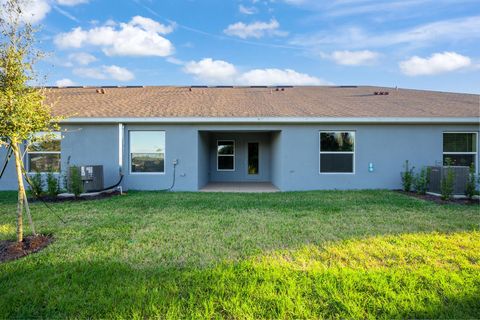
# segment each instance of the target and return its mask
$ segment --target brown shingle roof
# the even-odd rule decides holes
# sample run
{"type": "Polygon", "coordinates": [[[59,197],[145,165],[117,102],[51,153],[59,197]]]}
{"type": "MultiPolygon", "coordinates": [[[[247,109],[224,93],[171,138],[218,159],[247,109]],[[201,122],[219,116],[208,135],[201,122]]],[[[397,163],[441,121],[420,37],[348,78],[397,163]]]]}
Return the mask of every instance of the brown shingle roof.
{"type": "Polygon", "coordinates": [[[247,87],[223,88],[160,87],[116,88],[105,88],[105,94],[98,93],[96,88],[64,88],[50,89],[48,95],[50,102],[55,101],[54,114],[75,118],[104,117],[114,118],[125,117],[480,117],[480,95],[412,90],[363,86],[361,87],[295,87],[277,91],[276,88],[251,88],[247,87]],[[374,92],[388,91],[390,95],[374,95],[374,92]]]}

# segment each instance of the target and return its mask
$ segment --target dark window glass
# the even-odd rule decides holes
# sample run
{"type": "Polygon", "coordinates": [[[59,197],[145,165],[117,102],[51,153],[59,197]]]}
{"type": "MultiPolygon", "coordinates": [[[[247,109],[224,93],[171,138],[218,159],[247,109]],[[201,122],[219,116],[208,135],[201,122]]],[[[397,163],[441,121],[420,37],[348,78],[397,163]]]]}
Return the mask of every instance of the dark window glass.
{"type": "Polygon", "coordinates": [[[320,151],[325,152],[323,151],[338,152],[343,152],[354,151],[354,132],[321,132],[320,137],[320,151]]]}
{"type": "Polygon", "coordinates": [[[29,154],[28,158],[29,160],[29,172],[60,172],[60,153],[47,154],[49,153],[35,153],[33,154],[29,154]]]}
{"type": "Polygon", "coordinates": [[[451,165],[456,166],[466,166],[470,167],[471,163],[472,165],[473,163],[475,168],[475,155],[473,154],[444,154],[443,157],[443,161],[444,165],[447,165],[448,163],[447,159],[451,159],[450,160],[451,165]]]}
{"type": "Polygon", "coordinates": [[[234,153],[234,142],[232,141],[218,141],[218,144],[217,151],[220,156],[220,154],[227,155],[233,155],[234,153]]]}
{"type": "Polygon", "coordinates": [[[164,172],[164,153],[132,153],[131,158],[131,172],[164,172]]]}
{"type": "Polygon", "coordinates": [[[320,167],[322,173],[353,173],[353,154],[348,154],[322,153],[320,156],[320,167]]]}
{"type": "Polygon", "coordinates": [[[232,156],[218,156],[218,170],[234,170],[234,157],[232,156]]]}
{"type": "Polygon", "coordinates": [[[248,143],[248,174],[252,174],[254,175],[259,173],[259,143],[248,143]]]}
{"type": "Polygon", "coordinates": [[[476,152],[476,133],[443,133],[443,152],[476,152]]]}

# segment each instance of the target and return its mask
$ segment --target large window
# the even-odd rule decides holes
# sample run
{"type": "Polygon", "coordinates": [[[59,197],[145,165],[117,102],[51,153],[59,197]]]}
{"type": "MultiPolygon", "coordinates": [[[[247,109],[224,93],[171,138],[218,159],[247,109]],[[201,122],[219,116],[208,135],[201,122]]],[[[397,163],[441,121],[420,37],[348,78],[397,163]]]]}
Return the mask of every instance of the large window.
{"type": "Polygon", "coordinates": [[[445,132],[443,135],[443,162],[445,166],[449,162],[455,166],[470,166],[472,163],[476,169],[477,159],[476,161],[477,153],[477,133],[445,132]]]}
{"type": "Polygon", "coordinates": [[[226,140],[218,140],[217,143],[217,171],[235,171],[235,145],[234,141],[226,140]]]}
{"type": "Polygon", "coordinates": [[[35,138],[32,143],[28,146],[27,155],[28,168],[29,172],[60,172],[61,168],[60,166],[61,150],[61,133],[57,132],[52,133],[39,133],[35,134],[35,138]]]}
{"type": "Polygon", "coordinates": [[[333,131],[322,131],[320,134],[320,173],[354,173],[354,163],[355,141],[355,132],[333,131]]]}
{"type": "Polygon", "coordinates": [[[129,135],[130,147],[130,155],[131,173],[164,173],[165,167],[165,131],[130,131],[129,135]]]}

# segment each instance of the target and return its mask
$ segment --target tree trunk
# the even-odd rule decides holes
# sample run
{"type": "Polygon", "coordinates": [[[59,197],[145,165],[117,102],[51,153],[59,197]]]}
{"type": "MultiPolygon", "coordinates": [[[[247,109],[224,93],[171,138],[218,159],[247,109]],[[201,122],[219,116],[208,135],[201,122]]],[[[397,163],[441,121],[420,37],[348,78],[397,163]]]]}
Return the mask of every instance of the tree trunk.
{"type": "Polygon", "coordinates": [[[25,211],[29,220],[29,223],[31,227],[33,236],[37,236],[34,223],[32,217],[30,210],[30,208],[28,202],[28,198],[24,189],[24,203],[25,211]]]}
{"type": "Polygon", "coordinates": [[[17,215],[17,241],[22,243],[23,239],[23,211],[25,192],[24,184],[23,182],[22,167],[21,163],[22,159],[20,152],[18,143],[16,141],[12,141],[11,146],[14,153],[16,170],[17,175],[18,189],[17,215]]]}

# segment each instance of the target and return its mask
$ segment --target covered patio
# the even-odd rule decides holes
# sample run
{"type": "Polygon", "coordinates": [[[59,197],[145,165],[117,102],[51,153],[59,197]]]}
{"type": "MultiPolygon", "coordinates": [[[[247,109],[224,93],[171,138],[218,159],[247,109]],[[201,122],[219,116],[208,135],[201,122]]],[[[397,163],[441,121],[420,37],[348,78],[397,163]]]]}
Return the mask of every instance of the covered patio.
{"type": "Polygon", "coordinates": [[[198,166],[199,173],[198,186],[199,191],[222,192],[274,192],[279,190],[275,185],[275,156],[277,151],[276,142],[279,138],[280,131],[255,130],[233,130],[225,131],[221,129],[217,130],[199,131],[198,166]]]}

